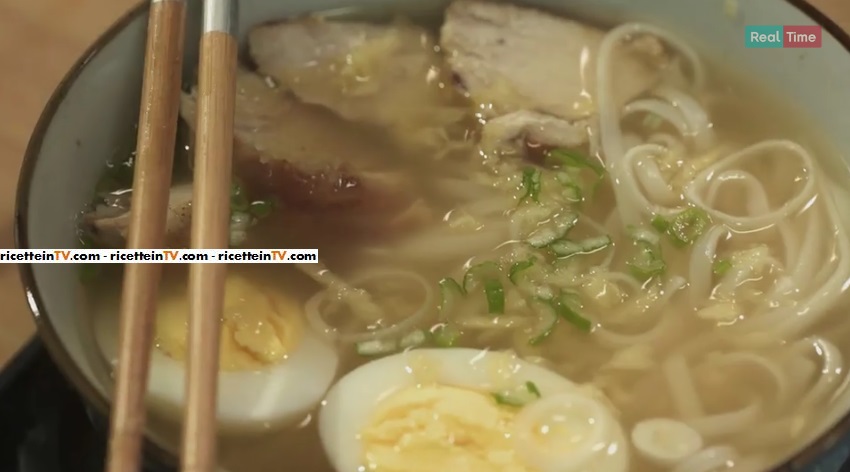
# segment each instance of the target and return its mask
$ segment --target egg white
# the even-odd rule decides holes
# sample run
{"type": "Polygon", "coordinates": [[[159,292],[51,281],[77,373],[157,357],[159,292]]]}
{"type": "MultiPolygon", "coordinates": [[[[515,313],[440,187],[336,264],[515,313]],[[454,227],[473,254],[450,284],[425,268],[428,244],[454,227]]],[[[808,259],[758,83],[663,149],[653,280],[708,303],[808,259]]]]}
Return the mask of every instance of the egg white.
{"type": "MultiPolygon", "coordinates": [[[[219,426],[223,433],[239,433],[265,430],[287,426],[304,420],[309,412],[319,403],[336,376],[339,361],[338,354],[335,348],[309,330],[304,330],[296,348],[278,363],[255,371],[228,371],[219,373],[217,410],[219,426]]],[[[169,357],[157,349],[153,349],[147,393],[147,399],[151,408],[170,416],[180,417],[185,409],[185,383],[186,371],[183,363],[169,357]]],[[[95,336],[102,353],[112,365],[116,365],[118,350],[118,317],[109,317],[96,325],[95,336]]]]}
{"type": "MultiPolygon", "coordinates": [[[[549,370],[522,360],[507,353],[464,348],[415,349],[372,361],[350,372],[336,383],[328,393],[319,414],[318,424],[321,441],[328,457],[338,472],[355,472],[363,469],[363,449],[358,435],[368,423],[380,403],[389,396],[400,390],[417,385],[421,380],[414,372],[419,363],[424,362],[429,367],[429,377],[438,384],[485,392],[501,391],[505,386],[500,376],[494,376],[494,365],[505,366],[510,373],[511,383],[533,382],[541,393],[541,399],[560,394],[587,396],[585,392],[571,381],[549,370]]],[[[614,419],[615,426],[609,434],[606,457],[602,458],[606,472],[625,472],[628,467],[628,453],[624,433],[614,419]]],[[[585,470],[566,467],[562,471],[585,470]]]]}

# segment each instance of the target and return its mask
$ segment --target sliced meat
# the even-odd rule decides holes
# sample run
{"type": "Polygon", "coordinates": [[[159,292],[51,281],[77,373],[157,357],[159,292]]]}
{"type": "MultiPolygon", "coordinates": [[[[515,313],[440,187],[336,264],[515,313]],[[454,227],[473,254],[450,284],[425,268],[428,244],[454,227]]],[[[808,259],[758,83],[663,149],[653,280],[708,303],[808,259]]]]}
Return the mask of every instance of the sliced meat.
{"type": "MultiPolygon", "coordinates": [[[[102,206],[87,214],[83,218],[83,223],[97,244],[107,247],[124,247],[128,236],[130,221],[130,212],[126,208],[106,207],[102,206]]],[[[180,184],[170,188],[166,226],[165,247],[185,247],[189,241],[191,219],[192,184],[180,184]]]]}
{"type": "MultiPolygon", "coordinates": [[[[411,181],[402,173],[381,168],[381,157],[386,162],[387,147],[374,133],[342,120],[322,108],[303,104],[294,99],[282,88],[251,72],[240,70],[237,77],[237,96],[235,122],[235,136],[234,171],[255,195],[276,196],[287,206],[302,210],[333,210],[381,213],[403,210],[413,202],[411,181]]],[[[181,115],[193,127],[196,113],[195,91],[182,97],[181,115]]]]}
{"type": "Polygon", "coordinates": [[[249,34],[250,53],[260,72],[274,78],[287,86],[301,101],[326,107],[345,119],[379,126],[387,129],[406,145],[441,144],[433,141],[438,130],[459,122],[472,113],[467,101],[450,86],[451,74],[445,69],[442,57],[437,51],[435,40],[424,29],[408,24],[376,24],[328,21],[318,18],[309,18],[293,21],[276,22],[256,27],[249,34]]]}
{"type": "MultiPolygon", "coordinates": [[[[491,117],[519,110],[532,110],[571,120],[586,117],[594,112],[593,96],[595,92],[596,54],[604,34],[602,30],[568,19],[525,7],[474,0],[455,1],[448,9],[441,31],[441,45],[450,65],[473,100],[491,117]]],[[[658,76],[649,65],[633,54],[618,52],[614,61],[613,77],[616,99],[622,103],[651,87],[658,76]]],[[[653,51],[661,56],[660,48],[653,51]]]]}
{"type": "Polygon", "coordinates": [[[573,122],[536,112],[523,110],[509,113],[487,121],[482,130],[481,147],[486,152],[502,152],[515,150],[524,147],[525,142],[532,142],[537,145],[549,147],[561,147],[574,148],[580,146],[588,140],[587,122],[583,119],[573,122]]]}

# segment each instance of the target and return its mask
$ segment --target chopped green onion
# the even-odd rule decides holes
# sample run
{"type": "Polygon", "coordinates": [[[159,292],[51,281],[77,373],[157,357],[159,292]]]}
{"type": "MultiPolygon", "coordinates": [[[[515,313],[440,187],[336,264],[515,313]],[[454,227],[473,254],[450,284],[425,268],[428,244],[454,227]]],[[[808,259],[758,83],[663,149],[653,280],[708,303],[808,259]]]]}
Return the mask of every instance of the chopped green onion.
{"type": "Polygon", "coordinates": [[[522,272],[530,268],[534,265],[535,261],[532,257],[530,259],[523,261],[515,262],[511,267],[509,271],[509,279],[513,284],[517,284],[519,276],[522,272]]]}
{"type": "Polygon", "coordinates": [[[641,281],[645,281],[654,277],[662,275],[666,270],[666,265],[661,256],[661,251],[659,246],[648,243],[645,241],[637,241],[638,253],[632,260],[627,263],[631,273],[635,278],[641,281]]]}
{"type": "Polygon", "coordinates": [[[691,207],[678,214],[671,222],[667,232],[671,237],[675,245],[682,247],[689,245],[696,241],[709,226],[711,221],[707,213],[700,209],[691,207]]]}
{"type": "Polygon", "coordinates": [[[564,213],[555,216],[543,226],[533,231],[527,238],[528,243],[537,248],[541,248],[546,246],[559,239],[566,237],[567,233],[577,224],[578,219],[578,215],[574,213],[564,213]]]}
{"type": "Polygon", "coordinates": [[[488,312],[491,314],[503,314],[505,309],[505,295],[502,283],[497,279],[486,279],[484,285],[485,293],[488,305],[488,312]]]}
{"type": "Polygon", "coordinates": [[[270,214],[274,209],[276,205],[273,200],[258,200],[250,203],[249,211],[254,217],[259,218],[264,218],[270,214]]]}
{"type": "Polygon", "coordinates": [[[549,248],[556,256],[561,257],[567,257],[572,255],[581,253],[582,249],[579,243],[567,240],[561,240],[555,242],[551,244],[549,248]]]}
{"type": "Polygon", "coordinates": [[[468,270],[464,277],[462,287],[465,292],[468,293],[479,284],[483,285],[488,305],[488,311],[492,314],[499,314],[504,313],[505,301],[505,295],[501,280],[501,269],[498,264],[492,261],[487,261],[472,267],[468,270]]]}
{"type": "Polygon", "coordinates": [[[529,167],[523,170],[522,185],[525,190],[525,193],[522,199],[531,198],[534,202],[539,202],[539,196],[541,189],[541,172],[537,169],[529,167]]]}
{"type": "Polygon", "coordinates": [[[556,175],[556,179],[565,187],[563,194],[564,198],[569,202],[574,203],[579,203],[583,201],[583,193],[581,187],[576,183],[576,179],[568,173],[564,172],[560,172],[556,175]]]}
{"type": "Polygon", "coordinates": [[[583,201],[583,197],[581,188],[576,184],[570,183],[572,184],[564,184],[566,188],[563,193],[564,198],[571,203],[580,203],[583,201]]]}
{"type": "Polygon", "coordinates": [[[488,279],[499,279],[501,269],[498,264],[492,261],[487,261],[471,267],[464,276],[462,286],[464,292],[469,293],[477,285],[488,279]]]}
{"type": "Polygon", "coordinates": [[[580,314],[572,307],[567,295],[563,294],[561,296],[552,301],[553,307],[556,313],[559,317],[572,324],[577,328],[584,332],[590,332],[592,329],[592,322],[580,314]]]}
{"type": "Polygon", "coordinates": [[[557,241],[551,244],[550,248],[555,255],[559,257],[567,257],[578,254],[590,254],[598,251],[610,246],[613,242],[608,235],[588,238],[579,242],[564,240],[557,241]]]}
{"type": "Polygon", "coordinates": [[[600,179],[604,177],[605,171],[604,167],[597,162],[575,151],[560,148],[551,150],[547,152],[546,156],[551,164],[560,167],[587,168],[593,171],[600,179]]]}
{"type": "Polygon", "coordinates": [[[426,333],[421,330],[415,330],[402,338],[399,342],[400,348],[405,349],[416,347],[421,345],[425,343],[427,339],[426,333]]]}
{"type": "Polygon", "coordinates": [[[498,404],[507,406],[520,407],[524,406],[538,399],[542,396],[536,385],[532,382],[528,381],[521,386],[516,388],[512,391],[493,393],[492,395],[494,399],[498,404]]]}
{"type": "Polygon", "coordinates": [[[713,267],[713,273],[719,276],[723,276],[728,270],[732,268],[732,264],[730,260],[726,259],[721,259],[714,262],[713,267]]]}
{"type": "Polygon", "coordinates": [[[446,323],[435,328],[431,332],[431,337],[435,345],[439,347],[452,347],[456,345],[460,337],[461,333],[454,327],[446,323]]]}
{"type": "Polygon", "coordinates": [[[538,299],[532,300],[540,310],[540,314],[543,318],[540,326],[532,337],[528,341],[529,345],[534,346],[540,345],[542,343],[553,333],[559,321],[559,318],[550,299],[538,299]]]}
{"type": "Polygon", "coordinates": [[[536,384],[528,380],[525,384],[526,388],[529,392],[530,393],[538,398],[542,398],[542,395],[536,384]]]}
{"type": "Polygon", "coordinates": [[[441,298],[439,309],[441,317],[445,318],[452,307],[460,297],[464,296],[466,292],[460,284],[451,277],[448,277],[441,280],[439,283],[441,298]]]}
{"type": "Polygon", "coordinates": [[[666,233],[670,226],[670,222],[660,215],[656,215],[651,221],[652,226],[658,231],[662,233],[666,233]]]}
{"type": "Polygon", "coordinates": [[[646,228],[642,227],[636,227],[632,225],[628,225],[626,229],[628,234],[633,241],[642,241],[648,243],[652,245],[660,245],[660,238],[658,234],[646,228]]]}
{"type": "Polygon", "coordinates": [[[502,405],[516,407],[521,407],[525,405],[525,402],[522,401],[509,394],[501,393],[492,393],[491,395],[497,404],[502,405]]]}

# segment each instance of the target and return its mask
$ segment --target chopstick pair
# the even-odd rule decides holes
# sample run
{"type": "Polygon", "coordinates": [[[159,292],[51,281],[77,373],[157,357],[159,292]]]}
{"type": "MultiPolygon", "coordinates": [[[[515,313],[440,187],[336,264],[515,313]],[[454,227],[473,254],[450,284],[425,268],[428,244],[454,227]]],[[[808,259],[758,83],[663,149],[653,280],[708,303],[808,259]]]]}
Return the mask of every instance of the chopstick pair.
{"type": "MultiPolygon", "coordinates": [[[[152,0],[150,6],[142,96],[127,248],[155,249],[163,246],[179,109],[186,9],[186,0],[152,0]]],[[[237,41],[234,35],[234,0],[205,0],[200,51],[195,148],[191,247],[197,249],[228,248],[230,214],[229,205],[232,159],[237,41]]],[[[106,472],[136,472],[141,469],[146,410],[146,397],[157,295],[162,267],[158,264],[127,264],[125,269],[120,310],[119,350],[106,472]]],[[[190,314],[181,469],[187,472],[210,472],[216,469],[216,413],[220,326],[226,266],[217,264],[196,264],[191,267],[189,279],[190,314]]]]}

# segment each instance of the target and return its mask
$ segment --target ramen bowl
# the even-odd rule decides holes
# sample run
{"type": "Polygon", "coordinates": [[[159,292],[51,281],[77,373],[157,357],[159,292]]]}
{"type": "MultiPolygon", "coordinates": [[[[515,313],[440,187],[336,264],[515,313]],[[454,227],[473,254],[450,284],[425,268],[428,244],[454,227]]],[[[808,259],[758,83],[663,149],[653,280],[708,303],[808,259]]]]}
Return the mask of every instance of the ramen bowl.
{"type": "MultiPolygon", "coordinates": [[[[821,165],[838,176],[846,172],[850,147],[850,89],[844,85],[850,74],[850,37],[816,9],[801,1],[750,0],[745,2],[708,2],[701,0],[576,0],[570,1],[538,0],[517,2],[605,26],[630,21],[647,22],[673,32],[708,59],[742,75],[792,106],[800,121],[806,121],[840,157],[821,165]],[[748,48],[750,25],[814,25],[822,27],[820,48],[748,48]]],[[[16,216],[16,243],[20,249],[78,248],[79,244],[77,225],[81,211],[88,206],[105,165],[116,158],[116,152],[133,147],[138,116],[149,1],[142,3],[122,17],[90,47],[62,81],[45,108],[29,142],[19,183],[16,216]]],[[[112,388],[109,366],[91,349],[98,341],[83,321],[90,309],[80,285],[76,266],[67,264],[20,264],[20,270],[27,298],[41,337],[50,354],[85,400],[103,415],[108,415],[112,388]]],[[[244,33],[259,24],[320,11],[399,12],[418,17],[431,17],[445,8],[446,2],[404,0],[326,0],[302,1],[240,0],[238,30],[244,33]]],[[[829,412],[809,439],[801,439],[779,470],[801,470],[819,463],[850,430],[850,391],[844,387],[828,405],[829,412]]],[[[148,420],[147,448],[153,457],[173,465],[175,456],[176,432],[155,415],[148,420]]],[[[200,2],[189,2],[184,77],[192,77],[197,63],[201,20],[200,2]]],[[[850,351],[850,339],[837,348],[850,351]]]]}

